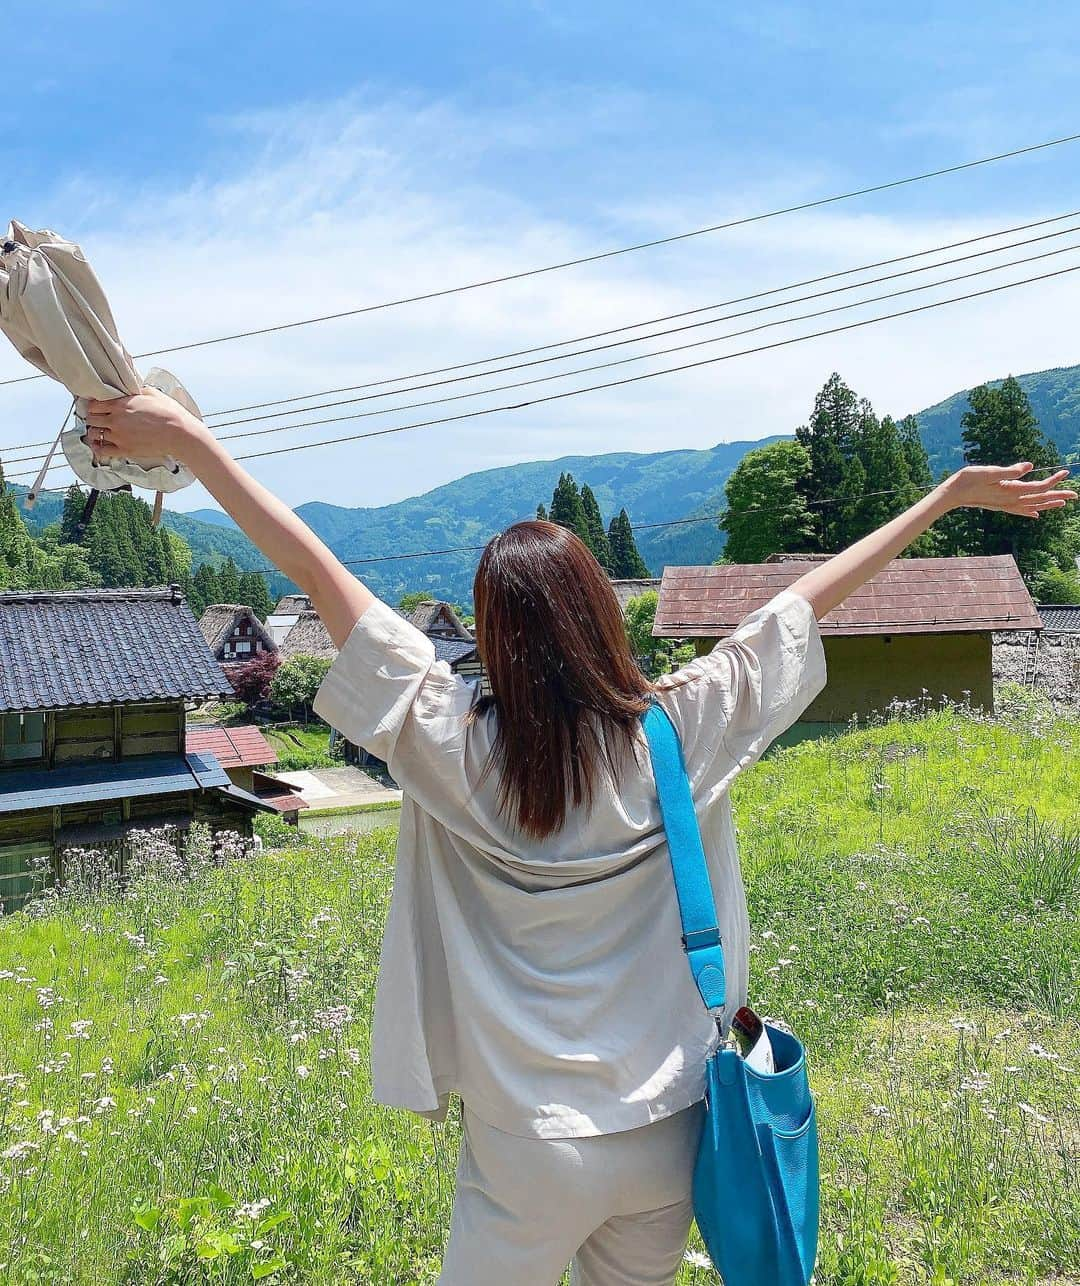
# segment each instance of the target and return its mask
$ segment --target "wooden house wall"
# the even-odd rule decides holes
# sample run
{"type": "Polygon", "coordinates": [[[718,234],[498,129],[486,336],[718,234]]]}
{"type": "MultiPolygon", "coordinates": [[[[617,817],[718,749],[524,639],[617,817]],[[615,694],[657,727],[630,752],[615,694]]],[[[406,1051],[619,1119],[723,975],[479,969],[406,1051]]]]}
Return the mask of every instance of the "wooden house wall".
{"type": "MultiPolygon", "coordinates": [[[[965,701],[989,711],[993,710],[992,635],[985,632],[958,632],[944,634],[906,633],[853,636],[826,636],[822,639],[828,674],[826,686],[801,717],[799,725],[845,723],[854,716],[864,719],[875,714],[884,714],[892,701],[922,701],[924,689],[935,704],[943,696],[957,703],[965,701]]],[[[716,641],[696,640],[699,655],[708,652],[716,641]]]]}
{"type": "MultiPolygon", "coordinates": [[[[150,754],[182,754],[184,743],[184,704],[178,701],[164,701],[110,706],[74,708],[45,712],[45,765],[52,766],[81,762],[110,760],[150,754]]],[[[14,766],[27,767],[27,761],[20,761],[14,766]]]]}

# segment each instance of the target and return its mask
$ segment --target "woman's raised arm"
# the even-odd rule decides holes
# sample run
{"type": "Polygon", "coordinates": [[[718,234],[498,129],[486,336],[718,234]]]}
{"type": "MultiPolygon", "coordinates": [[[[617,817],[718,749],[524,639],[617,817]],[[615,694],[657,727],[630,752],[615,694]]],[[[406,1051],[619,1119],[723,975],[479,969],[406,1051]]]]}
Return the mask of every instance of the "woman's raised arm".
{"type": "Polygon", "coordinates": [[[968,507],[991,509],[1036,520],[1043,510],[1059,508],[1078,497],[1076,492],[1056,486],[1070,474],[1068,469],[1060,469],[1045,479],[1027,482],[1021,479],[1034,468],[1028,461],[1006,467],[969,465],[952,475],[903,513],[825,562],[816,565],[789,587],[810,603],[818,620],[842,603],[846,597],[880,571],[938,519],[953,509],[968,507]]]}
{"type": "Polygon", "coordinates": [[[271,563],[307,593],[338,649],[343,645],[357,620],[375,598],[371,591],[355,577],[297,515],[242,468],[215,439],[207,427],[167,395],[151,389],[142,394],[89,404],[87,419],[89,444],[99,456],[170,456],[186,465],[271,563]]]}

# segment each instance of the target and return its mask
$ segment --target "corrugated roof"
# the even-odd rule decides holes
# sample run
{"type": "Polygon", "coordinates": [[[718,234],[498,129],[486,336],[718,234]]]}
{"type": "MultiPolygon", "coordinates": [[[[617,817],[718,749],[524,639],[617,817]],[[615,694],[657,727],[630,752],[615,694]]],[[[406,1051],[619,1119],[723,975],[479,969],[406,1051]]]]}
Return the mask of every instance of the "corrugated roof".
{"type": "MultiPolygon", "coordinates": [[[[820,622],[823,635],[972,632],[1042,628],[1039,615],[1012,557],[1006,556],[897,559],[820,622]]],[[[665,568],[653,634],[660,637],[723,637],[731,633],[746,616],[807,572],[806,562],[793,561],[760,564],[665,568]]]]}
{"type": "Polygon", "coordinates": [[[1039,604],[1038,610],[1043,622],[1044,631],[1048,633],[1080,633],[1080,605],[1045,605],[1039,604]]]}
{"type": "Polygon", "coordinates": [[[248,725],[227,727],[218,725],[202,726],[193,724],[186,727],[185,740],[187,752],[211,753],[223,767],[259,766],[276,762],[277,755],[264,736],[256,727],[248,725]]]}
{"type": "Polygon", "coordinates": [[[145,795],[172,794],[199,789],[219,789],[232,785],[228,776],[212,755],[190,754],[186,755],[153,755],[124,760],[71,765],[58,768],[9,769],[0,774],[0,813],[145,795]]]}
{"type": "Polygon", "coordinates": [[[23,711],[163,699],[232,696],[231,685],[213,657],[178,587],[155,589],[97,589],[49,592],[0,592],[0,711],[23,711]]]}
{"type": "Polygon", "coordinates": [[[279,812],[285,813],[298,811],[310,807],[308,801],[294,791],[288,783],[269,774],[257,771],[253,773],[253,791],[263,802],[271,805],[279,812]]]}

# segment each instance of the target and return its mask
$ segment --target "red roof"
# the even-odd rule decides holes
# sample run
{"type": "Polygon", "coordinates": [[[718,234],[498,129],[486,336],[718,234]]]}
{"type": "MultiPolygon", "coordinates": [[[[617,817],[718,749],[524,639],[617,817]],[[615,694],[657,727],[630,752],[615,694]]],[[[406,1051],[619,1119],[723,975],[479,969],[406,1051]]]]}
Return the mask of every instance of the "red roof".
{"type": "MultiPolygon", "coordinates": [[[[1043,628],[1041,619],[1011,555],[978,557],[896,559],[821,621],[822,635],[976,632],[1043,628]]],[[[726,637],[746,616],[812,569],[803,561],[665,568],[653,632],[658,637],[726,637]]]]}
{"type": "Polygon", "coordinates": [[[268,774],[255,771],[253,775],[253,790],[261,801],[271,805],[280,812],[287,813],[310,807],[309,803],[298,794],[292,792],[288,783],[268,774]]]}
{"type": "Polygon", "coordinates": [[[277,754],[255,726],[213,726],[205,727],[189,726],[186,730],[186,748],[188,752],[212,753],[224,768],[247,766],[253,767],[277,762],[277,754]]]}

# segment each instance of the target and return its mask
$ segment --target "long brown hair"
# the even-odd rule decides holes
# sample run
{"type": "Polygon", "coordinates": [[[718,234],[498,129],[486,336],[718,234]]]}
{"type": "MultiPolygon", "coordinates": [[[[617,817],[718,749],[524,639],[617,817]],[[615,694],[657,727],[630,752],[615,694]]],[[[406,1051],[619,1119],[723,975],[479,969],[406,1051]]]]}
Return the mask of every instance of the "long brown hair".
{"type": "Polygon", "coordinates": [[[473,584],[478,648],[494,694],[475,706],[475,716],[493,709],[498,720],[487,770],[498,770],[498,801],[525,834],[543,839],[562,827],[569,806],[591,802],[599,762],[604,758],[617,776],[619,743],[629,747],[653,689],[633,660],[617,598],[608,579],[591,552],[575,534],[556,524],[538,520],[517,523],[490,541],[482,554],[473,584]]]}

